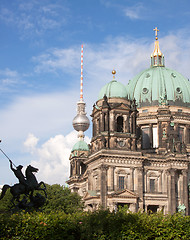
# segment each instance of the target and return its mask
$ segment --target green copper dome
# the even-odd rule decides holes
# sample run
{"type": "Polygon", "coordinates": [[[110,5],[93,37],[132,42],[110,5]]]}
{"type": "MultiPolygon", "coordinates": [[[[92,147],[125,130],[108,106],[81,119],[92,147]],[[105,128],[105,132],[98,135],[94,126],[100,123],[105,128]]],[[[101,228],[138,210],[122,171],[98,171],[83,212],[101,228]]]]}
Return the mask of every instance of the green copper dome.
{"type": "Polygon", "coordinates": [[[108,97],[106,98],[114,98],[112,97],[121,98],[126,98],[127,96],[127,91],[125,87],[122,83],[116,81],[115,78],[116,71],[114,69],[112,72],[113,76],[113,80],[112,81],[108,83],[103,87],[102,88],[99,93],[98,100],[103,99],[105,95],[106,96],[108,97]]]}
{"type": "Polygon", "coordinates": [[[171,69],[165,68],[165,66],[153,66],[148,69],[143,71],[135,77],[128,83],[127,88],[129,92],[129,97],[131,100],[135,98],[138,105],[138,107],[144,106],[157,105],[162,101],[166,101],[170,105],[181,105],[190,106],[190,82],[183,76],[179,73],[171,69]]]}
{"type": "Polygon", "coordinates": [[[85,141],[81,140],[79,140],[73,147],[71,152],[76,151],[89,151],[89,147],[87,143],[85,141]]]}
{"type": "Polygon", "coordinates": [[[122,83],[115,81],[117,80],[112,80],[112,81],[108,83],[103,87],[102,88],[99,93],[98,98],[98,100],[103,99],[104,95],[108,96],[107,97],[107,98],[111,98],[115,97],[120,98],[126,98],[127,96],[127,91],[125,87],[122,83]]]}
{"type": "Polygon", "coordinates": [[[190,106],[190,84],[188,80],[183,76],[179,73],[171,69],[166,68],[164,61],[164,56],[160,50],[158,38],[157,33],[159,29],[155,28],[156,34],[156,38],[154,51],[151,55],[151,67],[148,69],[143,71],[131,80],[128,84],[127,88],[129,92],[129,97],[132,101],[134,97],[139,108],[145,106],[166,104],[180,106],[190,106]]]}

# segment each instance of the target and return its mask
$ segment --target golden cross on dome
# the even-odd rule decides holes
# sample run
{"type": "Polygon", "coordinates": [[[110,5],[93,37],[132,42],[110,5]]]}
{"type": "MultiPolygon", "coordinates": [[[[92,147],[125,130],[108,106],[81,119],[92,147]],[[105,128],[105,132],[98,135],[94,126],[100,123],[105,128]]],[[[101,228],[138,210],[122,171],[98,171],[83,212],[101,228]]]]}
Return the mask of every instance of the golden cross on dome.
{"type": "Polygon", "coordinates": [[[157,28],[153,29],[155,32],[156,40],[158,40],[158,35],[159,29],[156,27],[157,28]]]}

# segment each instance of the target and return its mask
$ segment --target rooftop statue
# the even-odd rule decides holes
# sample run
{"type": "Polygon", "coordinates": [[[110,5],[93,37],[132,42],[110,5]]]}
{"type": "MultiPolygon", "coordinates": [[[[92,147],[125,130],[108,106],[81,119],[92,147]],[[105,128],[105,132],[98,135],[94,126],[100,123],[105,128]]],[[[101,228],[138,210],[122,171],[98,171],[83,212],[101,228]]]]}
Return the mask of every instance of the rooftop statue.
{"type": "MultiPolygon", "coordinates": [[[[39,184],[34,174],[38,172],[38,169],[30,165],[26,167],[25,176],[22,172],[23,165],[20,165],[16,167],[11,160],[8,158],[10,163],[10,167],[13,172],[18,179],[19,183],[17,183],[12,186],[10,186],[6,184],[3,186],[2,191],[0,196],[0,200],[5,196],[7,189],[11,188],[10,189],[10,191],[13,197],[11,201],[12,201],[13,205],[21,209],[25,209],[33,207],[38,208],[42,206],[45,202],[45,199],[47,196],[45,183],[42,180],[39,184]],[[34,196],[34,190],[40,190],[44,192],[45,196],[45,197],[38,193],[34,196]],[[20,198],[23,193],[24,197],[20,200],[20,198]],[[40,186],[43,185],[43,188],[40,186]],[[13,164],[15,167],[14,169],[13,164]]],[[[5,154],[4,155],[7,157],[5,154]]]]}

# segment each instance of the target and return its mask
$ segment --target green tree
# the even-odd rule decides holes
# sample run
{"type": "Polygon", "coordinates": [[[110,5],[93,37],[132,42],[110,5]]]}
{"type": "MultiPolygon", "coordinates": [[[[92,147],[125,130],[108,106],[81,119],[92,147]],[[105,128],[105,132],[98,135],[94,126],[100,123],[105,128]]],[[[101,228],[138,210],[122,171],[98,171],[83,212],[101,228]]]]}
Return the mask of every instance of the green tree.
{"type": "MultiPolygon", "coordinates": [[[[47,197],[45,205],[40,209],[45,212],[58,211],[63,211],[66,213],[72,213],[83,210],[83,203],[80,196],[76,193],[71,193],[70,189],[66,187],[57,184],[51,185],[46,184],[47,190],[47,197]]],[[[12,196],[9,189],[7,191],[3,199],[0,200],[0,212],[2,212],[9,211],[13,205],[11,201],[12,197],[12,196]]],[[[39,191],[34,191],[34,196],[37,192],[43,195],[43,193],[39,191]]],[[[24,195],[22,194],[20,198],[21,199],[22,199],[24,195]]]]}
{"type": "Polygon", "coordinates": [[[71,193],[70,189],[57,184],[51,185],[47,185],[46,183],[47,191],[47,200],[43,208],[44,211],[48,212],[53,211],[57,211],[61,210],[65,212],[66,213],[73,213],[82,210],[84,206],[80,196],[76,193],[71,193]]]}
{"type": "Polygon", "coordinates": [[[11,201],[12,197],[12,194],[10,193],[10,189],[8,189],[3,199],[0,200],[0,212],[4,212],[10,209],[12,205],[11,201]]]}

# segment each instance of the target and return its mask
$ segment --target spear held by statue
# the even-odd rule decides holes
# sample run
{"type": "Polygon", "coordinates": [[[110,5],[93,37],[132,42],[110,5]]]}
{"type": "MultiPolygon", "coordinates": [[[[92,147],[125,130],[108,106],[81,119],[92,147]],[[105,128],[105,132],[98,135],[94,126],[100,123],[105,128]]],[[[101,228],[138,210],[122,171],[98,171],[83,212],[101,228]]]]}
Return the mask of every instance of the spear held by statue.
{"type": "MultiPolygon", "coordinates": [[[[11,163],[16,167],[16,166],[12,161],[5,153],[1,148],[0,150],[9,161],[11,163]]],[[[1,143],[1,139],[0,141],[1,143]]]]}

